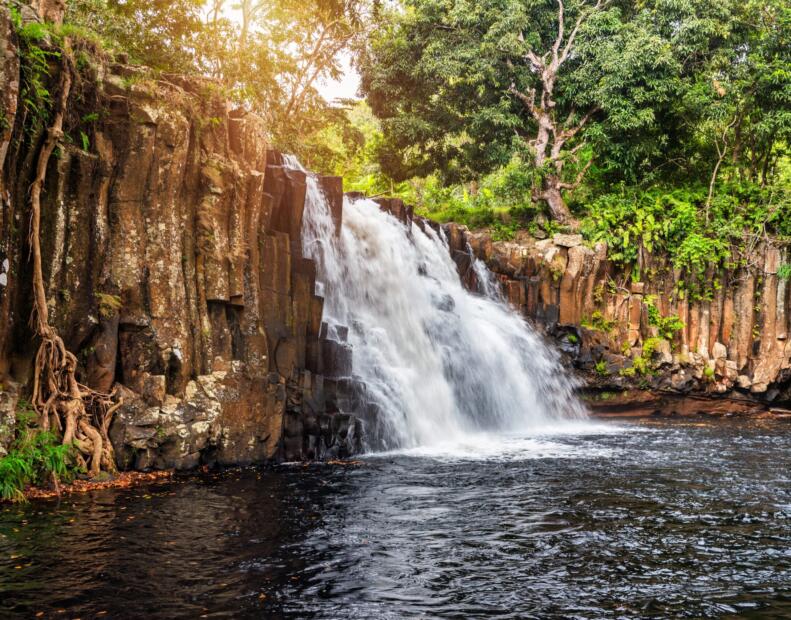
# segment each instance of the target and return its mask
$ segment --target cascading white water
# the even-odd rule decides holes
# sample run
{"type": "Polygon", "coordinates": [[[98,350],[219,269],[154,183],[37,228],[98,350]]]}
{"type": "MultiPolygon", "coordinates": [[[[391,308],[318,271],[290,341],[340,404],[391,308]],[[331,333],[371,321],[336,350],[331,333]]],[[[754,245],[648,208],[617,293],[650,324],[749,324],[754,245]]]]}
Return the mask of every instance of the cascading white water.
{"type": "MultiPolygon", "coordinates": [[[[473,265],[481,285],[482,295],[464,289],[442,234],[413,224],[409,229],[371,200],[345,201],[342,230],[338,237],[328,204],[316,179],[308,175],[302,238],[304,255],[314,258],[325,295],[324,320],[330,325],[329,337],[337,337],[336,326],[349,326],[348,339],[353,348],[353,372],[366,385],[366,394],[379,412],[378,449],[404,448],[459,441],[482,431],[527,431],[566,419],[585,418],[585,410],[573,393],[574,385],[561,367],[558,357],[522,318],[501,299],[493,277],[480,260],[473,265]]],[[[296,159],[288,158],[286,166],[302,169],[296,159]]]]}

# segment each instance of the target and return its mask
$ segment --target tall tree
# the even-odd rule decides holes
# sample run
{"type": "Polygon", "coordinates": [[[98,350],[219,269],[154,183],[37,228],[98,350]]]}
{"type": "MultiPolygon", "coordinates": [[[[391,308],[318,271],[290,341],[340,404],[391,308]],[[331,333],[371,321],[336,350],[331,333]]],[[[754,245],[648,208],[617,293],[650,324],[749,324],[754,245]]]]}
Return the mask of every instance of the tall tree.
{"type": "Polygon", "coordinates": [[[568,192],[578,186],[590,169],[632,182],[677,169],[696,178],[715,179],[730,158],[744,160],[746,152],[758,153],[753,172],[778,157],[787,141],[788,77],[788,7],[782,1],[752,2],[693,0],[486,0],[404,0],[403,9],[389,12],[366,49],[361,64],[363,87],[376,114],[382,119],[386,142],[380,159],[385,170],[397,179],[437,172],[450,181],[474,178],[507,161],[515,152],[527,151],[535,173],[534,199],[545,202],[556,220],[574,223],[565,202],[568,192]]]}
{"type": "Polygon", "coordinates": [[[160,0],[73,0],[68,19],[99,32],[136,62],[164,71],[198,74],[214,78],[226,88],[229,96],[268,119],[274,144],[304,156],[314,146],[313,139],[322,128],[341,117],[339,109],[321,96],[318,87],[321,80],[339,77],[342,71],[341,54],[363,30],[369,5],[368,0],[306,0],[302,2],[282,0],[178,0],[171,2],[160,0]]]}

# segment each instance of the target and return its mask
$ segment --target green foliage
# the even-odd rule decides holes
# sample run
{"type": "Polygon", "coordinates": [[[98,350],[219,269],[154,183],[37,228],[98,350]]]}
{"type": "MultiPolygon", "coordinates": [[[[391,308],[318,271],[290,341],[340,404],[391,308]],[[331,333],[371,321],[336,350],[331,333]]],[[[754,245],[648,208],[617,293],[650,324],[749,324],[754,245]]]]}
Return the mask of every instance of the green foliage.
{"type": "Polygon", "coordinates": [[[35,426],[36,415],[27,403],[20,401],[17,413],[17,435],[7,455],[0,459],[0,499],[8,501],[24,501],[24,490],[27,486],[48,484],[54,478],[67,482],[73,479],[78,470],[75,463],[73,446],[62,445],[53,433],[42,431],[35,426]]]}
{"type": "Polygon", "coordinates": [[[320,82],[341,77],[343,55],[363,29],[367,0],[243,0],[237,3],[218,0],[207,3],[202,0],[70,0],[66,20],[70,32],[92,34],[96,43],[127,62],[147,66],[156,74],[175,73],[207,77],[222,91],[223,96],[256,111],[266,119],[274,146],[300,156],[305,163],[311,159],[322,172],[329,172],[336,154],[325,146],[321,135],[328,126],[345,123],[342,106],[325,101],[318,89],[320,82]]]}
{"type": "MultiPolygon", "coordinates": [[[[570,55],[559,71],[552,100],[553,122],[579,130],[568,135],[552,130],[553,161],[537,159],[538,114],[525,101],[542,89],[540,65],[530,54],[542,55],[558,35],[558,4],[517,0],[403,0],[400,7],[384,12],[361,57],[362,88],[381,123],[381,133],[372,156],[384,173],[397,181],[434,178],[453,187],[438,201],[422,203],[431,217],[494,225],[503,205],[473,205],[459,196],[471,181],[481,185],[488,174],[519,158],[527,164],[521,199],[528,202],[553,174],[570,181],[578,171],[587,182],[574,191],[575,205],[590,237],[608,241],[617,262],[633,265],[637,277],[644,253],[672,253],[673,265],[699,286],[707,267],[728,261],[732,250],[748,246],[746,236],[765,232],[791,236],[789,145],[791,138],[791,48],[788,44],[791,7],[780,0],[649,0],[637,3],[608,3],[598,12],[581,0],[565,2],[566,40],[572,23],[582,18],[570,55]],[[584,110],[592,112],[584,126],[577,125],[584,110]]],[[[497,236],[512,236],[509,227],[497,236]]]]}
{"type": "MultiPolygon", "coordinates": [[[[399,179],[436,172],[449,181],[471,179],[505,164],[518,152],[530,151],[529,139],[536,135],[536,122],[514,90],[526,94],[542,87],[541,77],[528,60],[529,52],[547,56],[558,32],[558,11],[556,3],[515,0],[448,0],[404,0],[404,9],[382,13],[382,24],[372,36],[362,63],[363,90],[377,115],[383,120],[387,151],[380,153],[387,172],[399,179]]],[[[605,137],[611,126],[632,133],[654,123],[653,106],[670,101],[673,80],[678,67],[670,46],[653,32],[647,12],[622,11],[614,5],[597,12],[581,0],[565,2],[565,16],[569,30],[578,18],[584,21],[573,42],[573,56],[561,67],[552,101],[553,113],[559,119],[570,119],[568,127],[575,127],[587,109],[599,112],[586,130],[589,138],[605,137]]],[[[566,158],[573,159],[572,142],[560,146],[566,158]]],[[[552,173],[536,163],[535,176],[552,173]]]]}
{"type": "Polygon", "coordinates": [[[23,24],[20,13],[13,7],[11,13],[12,21],[19,40],[20,73],[22,78],[20,85],[20,99],[29,117],[29,128],[34,131],[42,126],[47,120],[52,99],[48,86],[49,70],[50,62],[58,58],[60,53],[49,48],[46,43],[51,37],[53,33],[51,25],[34,22],[23,24]]]}
{"type": "Polygon", "coordinates": [[[616,327],[616,322],[612,320],[607,320],[600,311],[594,311],[590,318],[583,318],[580,324],[584,327],[591,330],[607,333],[611,332],[616,327]]]}
{"type": "Polygon", "coordinates": [[[597,374],[601,376],[606,376],[609,374],[607,368],[607,362],[604,360],[599,360],[595,365],[594,369],[597,374]]]}
{"type": "Polygon", "coordinates": [[[635,266],[637,278],[645,254],[665,254],[670,257],[672,266],[683,271],[693,290],[705,284],[704,277],[708,266],[726,265],[751,236],[762,234],[767,231],[783,236],[788,233],[787,221],[791,216],[791,204],[771,188],[762,188],[748,182],[728,184],[712,203],[707,222],[704,207],[707,192],[703,186],[682,187],[674,189],[654,188],[643,191],[636,188],[623,188],[620,192],[601,195],[591,202],[589,215],[583,220],[582,233],[592,242],[603,241],[608,244],[608,257],[619,264],[635,266]]]}
{"type": "Polygon", "coordinates": [[[783,280],[787,280],[791,279],[791,264],[783,264],[779,266],[777,273],[778,278],[783,280]]]}
{"type": "Polygon", "coordinates": [[[643,302],[647,311],[649,325],[657,328],[660,338],[672,342],[676,334],[682,330],[685,326],[677,315],[672,315],[667,317],[663,317],[656,305],[656,296],[649,295],[644,298],[643,302]]]}
{"type": "Polygon", "coordinates": [[[649,338],[644,341],[642,346],[640,355],[632,359],[632,366],[629,368],[625,368],[620,371],[621,376],[633,377],[637,375],[644,377],[651,375],[655,372],[656,368],[654,357],[664,339],[665,338],[649,338]]]}
{"type": "Polygon", "coordinates": [[[505,166],[482,178],[480,182],[462,185],[444,186],[438,177],[431,176],[419,182],[411,182],[412,193],[407,200],[416,205],[416,213],[441,222],[453,221],[464,224],[474,229],[490,228],[494,240],[512,240],[519,230],[527,230],[535,235],[540,229],[550,235],[557,231],[557,225],[542,218],[540,224],[537,216],[542,212],[530,199],[530,186],[532,179],[529,168],[519,158],[515,158],[505,166]]]}

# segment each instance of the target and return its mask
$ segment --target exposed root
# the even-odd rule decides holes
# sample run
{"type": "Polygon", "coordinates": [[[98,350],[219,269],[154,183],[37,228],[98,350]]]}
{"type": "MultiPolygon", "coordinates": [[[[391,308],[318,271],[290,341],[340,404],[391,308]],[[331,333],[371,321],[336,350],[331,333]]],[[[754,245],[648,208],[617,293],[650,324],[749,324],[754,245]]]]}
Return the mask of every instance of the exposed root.
{"type": "Polygon", "coordinates": [[[108,432],[112,416],[122,403],[115,391],[111,394],[100,394],[79,383],[76,378],[77,358],[67,350],[56,329],[49,324],[48,309],[43,273],[40,240],[41,216],[41,193],[45,184],[47,167],[51,156],[63,136],[63,123],[74,75],[68,38],[64,43],[63,60],[58,97],[52,122],[38,156],[34,180],[30,188],[31,204],[30,246],[33,262],[33,314],[31,318],[36,333],[41,339],[34,366],[34,385],[32,403],[38,415],[38,422],[41,429],[61,433],[63,444],[74,444],[79,452],[78,463],[84,464],[90,475],[95,476],[103,469],[115,472],[115,460],[108,432]]]}

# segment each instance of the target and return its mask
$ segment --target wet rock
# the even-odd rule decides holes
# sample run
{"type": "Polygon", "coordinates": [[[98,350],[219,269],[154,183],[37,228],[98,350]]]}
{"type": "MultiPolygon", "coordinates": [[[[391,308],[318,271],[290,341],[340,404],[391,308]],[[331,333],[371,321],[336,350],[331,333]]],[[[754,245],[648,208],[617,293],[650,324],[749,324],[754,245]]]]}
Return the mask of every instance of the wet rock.
{"type": "MultiPolygon", "coordinates": [[[[557,325],[588,328],[602,335],[596,343],[586,337],[576,354],[567,351],[590,385],[601,385],[603,372],[612,377],[630,368],[632,356],[639,357],[646,340],[659,337],[661,333],[646,309],[649,296],[663,320],[675,316],[682,327],[671,339],[658,345],[650,363],[658,385],[693,394],[726,394],[735,389],[751,391],[754,399],[764,401],[776,386],[778,399],[791,398],[791,346],[787,336],[791,327],[791,287],[777,276],[779,265],[791,262],[791,252],[781,251],[770,242],[755,249],[751,264],[763,266],[756,269],[709,270],[707,281],[719,280],[724,285],[713,292],[711,300],[689,300],[677,294],[685,275],[670,265],[665,255],[648,256],[641,260],[640,273],[649,276],[635,282],[632,268],[621,268],[607,261],[607,244],[598,244],[590,251],[578,235],[557,235],[552,239],[534,239],[522,233],[514,242],[494,242],[483,233],[465,233],[474,252],[505,284],[506,297],[520,300],[514,305],[537,326],[551,334],[557,325]],[[513,283],[518,277],[523,284],[524,298],[515,295],[513,283]]],[[[622,381],[637,387],[649,380],[639,374],[627,372],[622,381]]],[[[464,239],[454,239],[455,245],[464,246],[464,239]]],[[[569,348],[559,336],[559,346],[569,348]]]]}
{"type": "Polygon", "coordinates": [[[695,378],[685,371],[681,370],[671,375],[670,384],[673,390],[680,392],[688,392],[695,386],[696,382],[695,378]]]}

